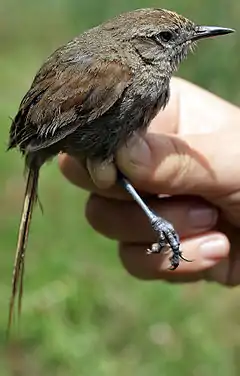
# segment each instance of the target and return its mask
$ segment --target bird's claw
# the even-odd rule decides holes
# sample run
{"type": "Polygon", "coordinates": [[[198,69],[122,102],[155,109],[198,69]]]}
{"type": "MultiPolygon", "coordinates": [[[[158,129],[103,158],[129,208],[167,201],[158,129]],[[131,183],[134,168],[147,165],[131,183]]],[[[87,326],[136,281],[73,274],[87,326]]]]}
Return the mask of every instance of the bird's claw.
{"type": "Polygon", "coordinates": [[[169,246],[173,253],[171,257],[170,256],[170,261],[171,265],[169,269],[174,271],[179,265],[181,259],[187,262],[192,262],[186,259],[182,256],[182,252],[180,250],[180,242],[179,237],[175,230],[171,224],[165,220],[157,216],[154,216],[151,221],[152,228],[158,235],[158,243],[153,244],[150,249],[147,249],[147,255],[160,253],[164,247],[169,246]]]}

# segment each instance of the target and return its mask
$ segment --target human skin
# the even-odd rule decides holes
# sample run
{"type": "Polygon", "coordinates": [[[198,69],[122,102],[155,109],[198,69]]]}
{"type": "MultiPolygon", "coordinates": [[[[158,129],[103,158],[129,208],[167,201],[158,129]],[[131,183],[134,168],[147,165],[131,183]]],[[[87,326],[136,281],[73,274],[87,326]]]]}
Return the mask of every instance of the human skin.
{"type": "Polygon", "coordinates": [[[240,150],[239,146],[240,134],[240,109],[233,105],[186,81],[174,78],[171,84],[171,98],[167,107],[155,118],[144,136],[136,136],[117,153],[117,165],[139,191],[145,194],[147,201],[156,212],[171,222],[181,237],[181,247],[184,257],[194,261],[189,263],[182,261],[178,269],[173,272],[169,270],[169,255],[165,252],[158,255],[147,255],[146,250],[155,239],[149,224],[140,209],[115,183],[116,171],[114,165],[103,165],[88,163],[90,174],[73,158],[65,154],[59,155],[59,166],[64,176],[72,183],[90,192],[86,208],[86,217],[94,229],[108,237],[118,241],[120,257],[124,266],[129,273],[138,278],[147,280],[162,279],[172,282],[188,282],[202,279],[232,286],[240,284],[240,163],[240,150]]]}

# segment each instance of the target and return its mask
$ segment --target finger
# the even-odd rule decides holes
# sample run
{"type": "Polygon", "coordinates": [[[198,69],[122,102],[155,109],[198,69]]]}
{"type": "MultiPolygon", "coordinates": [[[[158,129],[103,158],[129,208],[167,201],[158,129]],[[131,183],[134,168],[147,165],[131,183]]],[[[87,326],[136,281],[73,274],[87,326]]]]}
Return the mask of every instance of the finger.
{"type": "Polygon", "coordinates": [[[188,280],[188,275],[191,281],[195,274],[196,280],[204,278],[204,272],[209,269],[214,267],[222,260],[226,259],[229,255],[230,245],[228,240],[222,233],[213,232],[203,236],[199,236],[186,240],[182,242],[182,251],[185,258],[194,261],[189,263],[187,262],[181,261],[179,266],[174,272],[168,269],[170,265],[169,254],[164,253],[157,255],[146,255],[146,244],[139,245],[128,243],[120,243],[119,250],[120,259],[128,272],[136,278],[146,280],[152,280],[163,279],[173,281],[188,280]]]}
{"type": "MultiPolygon", "coordinates": [[[[86,215],[89,222],[95,230],[109,238],[132,243],[148,243],[149,247],[151,243],[156,242],[156,233],[154,233],[146,216],[138,206],[134,202],[130,202],[106,199],[96,195],[91,195],[86,206],[86,215]]],[[[178,233],[181,237],[191,236],[195,234],[204,232],[213,228],[216,224],[218,216],[218,211],[202,201],[204,200],[189,198],[167,198],[161,199],[157,198],[148,200],[148,204],[157,214],[171,222],[178,233]]]]}
{"type": "MultiPolygon", "coordinates": [[[[111,198],[128,201],[132,201],[132,197],[120,186],[116,183],[108,189],[106,187],[109,186],[109,182],[105,181],[107,180],[106,176],[111,175],[115,175],[115,171],[110,171],[110,174],[106,171],[102,174],[106,177],[101,177],[102,186],[106,188],[99,188],[95,183],[95,177],[92,177],[94,173],[93,169],[98,167],[93,165],[95,164],[89,162],[88,164],[90,172],[75,158],[65,153],[61,153],[58,157],[58,161],[59,167],[61,171],[65,178],[69,180],[72,184],[83,189],[94,193],[100,196],[107,198],[111,198]]],[[[139,190],[140,196],[150,196],[150,194],[146,192],[139,190]]],[[[112,169],[113,165],[108,164],[104,167],[107,169],[112,169]]],[[[104,168],[103,164],[100,169],[104,168]]],[[[95,173],[98,174],[98,172],[95,173]]]]}
{"type": "MultiPolygon", "coordinates": [[[[108,189],[102,189],[97,187],[92,177],[87,169],[78,161],[74,158],[66,154],[60,154],[58,158],[59,167],[64,177],[68,179],[72,184],[77,186],[85,190],[93,192],[104,197],[109,197],[109,198],[113,197],[118,199],[131,200],[130,196],[120,187],[116,184],[112,187],[108,189]]],[[[105,180],[105,188],[107,184],[106,182],[108,174],[111,176],[115,173],[111,170],[113,166],[107,165],[105,169],[110,169],[110,173],[106,171],[103,173],[104,177],[101,181],[105,180]]],[[[89,170],[96,168],[95,166],[91,166],[89,170]]],[[[91,172],[92,176],[95,173],[91,172]]],[[[102,167],[99,168],[102,169],[102,167]]]]}
{"type": "Polygon", "coordinates": [[[231,231],[229,234],[228,230],[226,233],[229,239],[231,239],[231,251],[228,258],[224,260],[219,264],[211,270],[205,272],[206,278],[211,281],[217,281],[217,282],[230,287],[238,286],[240,283],[240,254],[238,244],[240,242],[234,242],[233,237],[231,237],[231,231]]]}
{"type": "Polygon", "coordinates": [[[111,162],[105,161],[99,161],[87,159],[87,161],[86,165],[91,178],[96,187],[100,189],[108,189],[112,187],[115,183],[117,179],[117,171],[116,167],[112,161],[111,162]]]}
{"type": "Polygon", "coordinates": [[[213,194],[214,196],[228,194],[230,189],[234,192],[238,190],[240,183],[240,177],[238,171],[238,165],[234,162],[240,158],[240,150],[238,146],[238,132],[221,132],[214,134],[190,135],[180,138],[173,135],[162,135],[151,133],[147,133],[144,139],[139,142],[138,138],[132,138],[131,143],[118,151],[117,158],[117,164],[121,170],[137,188],[146,190],[152,193],[185,194],[191,194],[205,196],[213,194]]]}

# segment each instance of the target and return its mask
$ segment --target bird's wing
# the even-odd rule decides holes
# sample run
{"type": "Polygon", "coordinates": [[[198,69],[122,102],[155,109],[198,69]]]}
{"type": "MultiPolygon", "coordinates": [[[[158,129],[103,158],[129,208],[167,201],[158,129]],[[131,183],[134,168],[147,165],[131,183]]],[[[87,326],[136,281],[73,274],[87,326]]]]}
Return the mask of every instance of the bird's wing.
{"type": "Polygon", "coordinates": [[[36,76],[30,89],[21,102],[18,113],[12,123],[10,133],[9,148],[19,147],[22,152],[38,150],[49,146],[63,139],[68,135],[75,131],[77,127],[84,123],[90,122],[102,115],[110,109],[122,95],[124,91],[131,82],[132,72],[128,67],[117,60],[111,59],[102,59],[85,55],[81,55],[59,63],[53,59],[44,64],[36,76]]]}

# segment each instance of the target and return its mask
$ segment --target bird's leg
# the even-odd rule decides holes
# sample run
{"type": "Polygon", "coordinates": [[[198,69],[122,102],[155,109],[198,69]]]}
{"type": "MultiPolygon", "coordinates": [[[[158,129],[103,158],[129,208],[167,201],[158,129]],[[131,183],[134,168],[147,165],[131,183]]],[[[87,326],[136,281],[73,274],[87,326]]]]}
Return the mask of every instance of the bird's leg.
{"type": "Polygon", "coordinates": [[[147,250],[147,254],[160,253],[165,246],[169,245],[173,253],[170,259],[171,265],[170,269],[175,270],[179,265],[180,259],[186,261],[190,261],[185,259],[184,259],[180,250],[180,244],[179,237],[171,223],[160,217],[155,214],[146,204],[126,177],[120,172],[118,172],[118,182],[132,197],[142,209],[148,218],[150,222],[152,228],[157,234],[158,238],[158,242],[153,244],[151,248],[147,250]]]}

